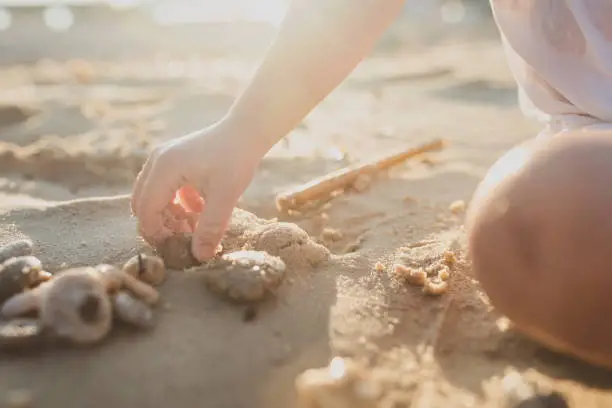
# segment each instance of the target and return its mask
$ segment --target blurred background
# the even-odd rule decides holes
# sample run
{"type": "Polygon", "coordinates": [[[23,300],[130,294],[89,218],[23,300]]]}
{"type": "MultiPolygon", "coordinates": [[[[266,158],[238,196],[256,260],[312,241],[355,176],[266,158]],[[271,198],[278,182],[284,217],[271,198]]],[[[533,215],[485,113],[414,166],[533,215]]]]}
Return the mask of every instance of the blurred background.
{"type": "MultiPolygon", "coordinates": [[[[114,57],[168,50],[179,52],[258,52],[266,45],[283,16],[289,0],[227,0],[221,2],[210,0],[0,0],[0,58],[3,63],[29,61],[46,56],[60,57],[83,56],[114,57]]],[[[445,36],[450,28],[454,35],[469,33],[474,34],[474,25],[482,26],[490,19],[489,0],[408,0],[404,14],[387,37],[388,41],[401,31],[402,41],[433,41],[445,36]]]]}
{"type": "MultiPolygon", "coordinates": [[[[129,193],[134,179],[154,144],[208,126],[222,117],[251,76],[275,34],[288,6],[288,0],[74,0],[70,1],[0,0],[0,194],[10,206],[28,200],[63,200],[78,197],[129,193]]],[[[532,135],[532,127],[521,120],[514,81],[511,76],[492,19],[488,0],[407,0],[404,12],[384,35],[368,58],[288,136],[268,154],[270,171],[262,171],[244,196],[247,203],[267,215],[275,211],[270,197],[277,190],[370,155],[442,136],[454,142],[453,154],[468,165],[474,175],[482,174],[497,155],[520,139],[532,135]],[[306,157],[301,167],[272,161],[281,158],[306,157]],[[490,137],[503,131],[502,138],[490,137]]],[[[478,176],[462,187],[468,197],[478,176]]]]}

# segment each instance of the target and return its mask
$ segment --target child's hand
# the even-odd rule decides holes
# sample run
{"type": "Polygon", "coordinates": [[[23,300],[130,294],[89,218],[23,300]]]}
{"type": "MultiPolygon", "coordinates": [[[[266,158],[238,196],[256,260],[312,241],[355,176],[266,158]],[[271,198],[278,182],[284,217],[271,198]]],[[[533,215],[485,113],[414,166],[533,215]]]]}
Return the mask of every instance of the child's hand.
{"type": "Polygon", "coordinates": [[[265,152],[258,148],[256,140],[245,132],[238,131],[221,122],[213,127],[169,141],[155,148],[147,160],[135,183],[131,203],[133,214],[138,218],[139,232],[146,241],[154,245],[174,233],[182,232],[186,229],[193,231],[192,253],[200,261],[211,258],[222,238],[238,200],[251,181],[256,167],[265,152]]]}

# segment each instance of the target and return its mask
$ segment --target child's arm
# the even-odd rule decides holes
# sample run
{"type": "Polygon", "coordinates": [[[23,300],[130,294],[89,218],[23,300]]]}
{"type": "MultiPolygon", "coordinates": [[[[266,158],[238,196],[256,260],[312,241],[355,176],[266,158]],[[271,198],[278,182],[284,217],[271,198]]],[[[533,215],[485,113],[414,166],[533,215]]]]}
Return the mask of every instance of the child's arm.
{"type": "Polygon", "coordinates": [[[238,128],[247,129],[262,140],[264,150],[268,149],[289,132],[325,97],[341,82],[372,49],[377,41],[403,8],[404,0],[294,0],[277,36],[256,74],[244,92],[238,99],[230,111],[227,120],[238,123],[238,128]]]}
{"type": "Polygon", "coordinates": [[[167,142],[156,147],[147,160],[135,183],[131,203],[133,213],[139,220],[139,232],[150,243],[160,243],[168,236],[177,232],[165,215],[178,190],[181,204],[200,215],[193,226],[192,251],[197,258],[203,260],[213,256],[230,220],[234,206],[251,181],[259,161],[274,144],[291,130],[330,92],[337,86],[370,51],[377,40],[401,9],[405,0],[295,0],[275,40],[252,81],[224,118],[218,123],[206,129],[167,142]]]}

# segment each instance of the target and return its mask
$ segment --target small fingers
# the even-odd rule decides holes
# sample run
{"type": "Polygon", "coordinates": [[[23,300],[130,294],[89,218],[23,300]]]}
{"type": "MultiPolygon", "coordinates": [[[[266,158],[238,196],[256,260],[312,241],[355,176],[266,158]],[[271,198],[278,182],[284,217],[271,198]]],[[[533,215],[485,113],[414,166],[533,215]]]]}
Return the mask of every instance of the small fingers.
{"type": "Polygon", "coordinates": [[[131,211],[134,216],[137,216],[137,209],[140,201],[140,197],[142,190],[151,168],[152,168],[155,158],[153,155],[150,155],[145,162],[141,170],[138,174],[135,180],[130,203],[131,211]]]}
{"type": "Polygon", "coordinates": [[[166,238],[171,232],[165,224],[164,211],[167,207],[172,202],[176,192],[180,185],[180,178],[177,172],[177,165],[173,163],[171,159],[166,156],[160,155],[154,161],[145,179],[136,204],[136,213],[139,219],[139,229],[141,234],[146,241],[153,244],[157,243],[166,238]]]}
{"type": "Polygon", "coordinates": [[[143,167],[138,174],[134,182],[134,186],[132,190],[132,196],[130,199],[130,210],[132,211],[132,215],[136,216],[138,215],[136,210],[140,201],[140,193],[142,192],[142,188],[144,184],[150,169],[152,165],[153,160],[150,158],[148,158],[143,167]]]}
{"type": "Polygon", "coordinates": [[[193,235],[192,244],[192,253],[197,260],[204,261],[214,257],[232,216],[234,207],[238,198],[223,188],[214,189],[207,195],[206,204],[200,215],[193,235]]]}

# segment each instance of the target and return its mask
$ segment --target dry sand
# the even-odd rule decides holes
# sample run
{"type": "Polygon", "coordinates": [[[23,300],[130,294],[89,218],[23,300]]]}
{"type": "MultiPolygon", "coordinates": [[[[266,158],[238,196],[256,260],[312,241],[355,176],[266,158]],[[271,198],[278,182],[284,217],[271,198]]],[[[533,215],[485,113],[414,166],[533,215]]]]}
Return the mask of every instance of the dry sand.
{"type": "MultiPolygon", "coordinates": [[[[454,200],[469,200],[478,180],[502,151],[533,135],[539,127],[523,118],[517,107],[515,89],[496,37],[491,40],[428,47],[402,47],[372,56],[295,131],[269,153],[239,205],[261,217],[294,222],[327,245],[334,254],[329,262],[317,268],[295,268],[284,282],[275,300],[261,304],[253,321],[243,321],[244,307],[229,304],[209,291],[197,276],[173,270],[162,288],[164,306],[160,308],[159,324],[152,334],[120,333],[95,349],[46,351],[29,356],[3,356],[0,362],[0,396],[7,397],[9,390],[28,389],[40,408],[163,407],[294,407],[293,380],[305,369],[323,366],[335,355],[350,356],[368,366],[373,381],[383,390],[378,407],[500,407],[500,378],[509,367],[565,394],[572,407],[602,407],[612,405],[611,375],[550,353],[506,329],[465,266],[451,272],[449,292],[439,297],[425,297],[418,288],[402,284],[392,275],[393,264],[403,258],[401,247],[416,246],[414,260],[422,260],[461,239],[461,217],[448,208],[454,200]],[[361,192],[342,195],[320,209],[289,217],[276,214],[273,197],[278,191],[369,155],[428,141],[441,136],[451,143],[445,151],[394,169],[361,192]]],[[[141,246],[127,200],[132,181],[152,144],[197,128],[219,118],[248,77],[256,60],[225,57],[169,61],[134,58],[120,62],[11,64],[0,69],[0,244],[22,236],[34,240],[37,254],[51,271],[75,265],[125,262],[141,246]]]]}

